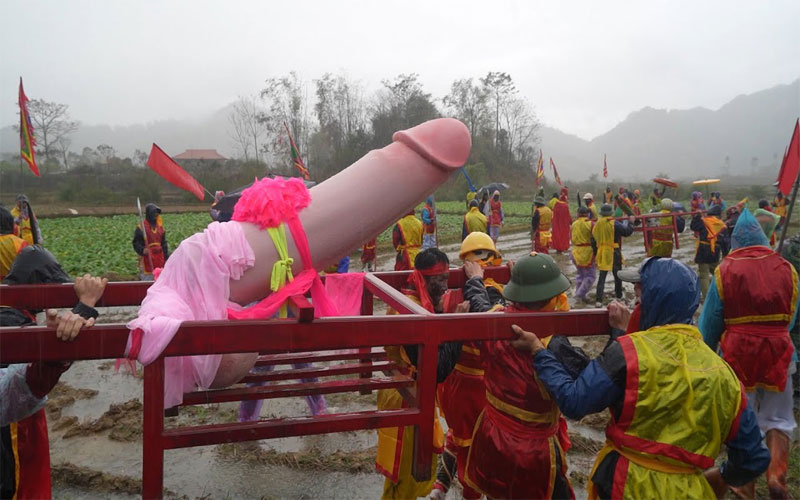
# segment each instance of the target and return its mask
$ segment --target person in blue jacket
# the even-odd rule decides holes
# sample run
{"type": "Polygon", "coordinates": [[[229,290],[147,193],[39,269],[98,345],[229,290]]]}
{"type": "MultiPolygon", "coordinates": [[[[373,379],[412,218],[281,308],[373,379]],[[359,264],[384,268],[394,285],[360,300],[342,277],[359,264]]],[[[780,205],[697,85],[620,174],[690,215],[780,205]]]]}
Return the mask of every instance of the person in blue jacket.
{"type": "MultiPolygon", "coordinates": [[[[656,258],[648,261],[641,270],[642,297],[640,331],[623,336],[611,342],[601,354],[581,369],[573,363],[562,363],[559,349],[564,351],[565,337],[554,337],[546,348],[536,335],[513,326],[517,339],[512,342],[518,349],[531,352],[537,377],[546,387],[565,416],[575,420],[609,407],[613,418],[606,431],[607,444],[597,457],[589,485],[589,497],[634,496],[653,498],[721,498],[730,486],[744,485],[759,476],[768,466],[771,454],[762,443],[756,418],[732,369],[704,343],[698,330],[691,325],[700,297],[697,275],[684,264],[670,258],[656,258]],[[727,444],[727,460],[715,469],[714,463],[722,443],[727,444]]],[[[616,314],[624,314],[625,308],[615,308],[616,314]]]]}

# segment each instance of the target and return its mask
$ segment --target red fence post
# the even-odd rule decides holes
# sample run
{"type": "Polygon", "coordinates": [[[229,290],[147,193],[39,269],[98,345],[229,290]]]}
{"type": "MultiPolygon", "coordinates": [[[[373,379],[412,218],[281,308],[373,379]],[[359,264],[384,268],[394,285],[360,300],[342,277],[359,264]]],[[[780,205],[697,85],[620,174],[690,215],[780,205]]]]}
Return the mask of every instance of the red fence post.
{"type": "Polygon", "coordinates": [[[425,336],[429,339],[425,344],[419,345],[417,360],[417,404],[420,411],[419,424],[415,426],[414,441],[414,455],[412,465],[412,475],[418,481],[424,481],[430,479],[432,470],[433,454],[433,443],[435,400],[439,339],[438,331],[434,329],[427,329],[429,334],[425,336]]]}
{"type": "Polygon", "coordinates": [[[142,495],[143,499],[159,499],[163,497],[163,473],[164,451],[163,441],[164,419],[164,357],[160,357],[152,363],[144,368],[143,397],[144,401],[143,418],[143,454],[142,495]]]}
{"type": "MultiPolygon", "coordinates": [[[[374,311],[373,308],[373,294],[365,288],[363,289],[362,298],[361,310],[360,312],[362,316],[372,316],[374,311]]],[[[368,379],[372,377],[372,372],[363,372],[359,375],[361,379],[368,379]]],[[[372,363],[372,358],[366,358],[359,361],[362,363],[372,363]]],[[[371,348],[360,348],[358,352],[369,353],[371,348]]],[[[367,390],[362,390],[359,394],[364,395],[370,394],[373,391],[367,390]]]]}

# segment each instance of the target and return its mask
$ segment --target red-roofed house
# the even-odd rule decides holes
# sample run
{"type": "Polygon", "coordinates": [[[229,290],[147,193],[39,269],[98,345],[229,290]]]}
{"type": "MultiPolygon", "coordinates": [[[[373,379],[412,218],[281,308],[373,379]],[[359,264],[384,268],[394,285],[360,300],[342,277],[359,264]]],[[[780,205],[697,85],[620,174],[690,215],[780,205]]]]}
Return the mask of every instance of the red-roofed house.
{"type": "Polygon", "coordinates": [[[228,159],[221,155],[214,149],[187,149],[186,151],[173,157],[174,160],[225,160],[228,159]]]}

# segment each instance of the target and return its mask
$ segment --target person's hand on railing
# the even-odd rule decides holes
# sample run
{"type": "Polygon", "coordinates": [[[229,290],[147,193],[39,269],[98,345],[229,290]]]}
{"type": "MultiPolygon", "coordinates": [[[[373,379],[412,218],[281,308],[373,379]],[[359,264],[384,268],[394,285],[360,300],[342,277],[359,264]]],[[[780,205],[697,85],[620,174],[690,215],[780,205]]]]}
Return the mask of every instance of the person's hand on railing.
{"type": "Polygon", "coordinates": [[[454,312],[459,314],[464,313],[468,313],[470,309],[470,302],[468,301],[463,301],[457,305],[454,312]]]}
{"type": "Polygon", "coordinates": [[[609,323],[611,327],[626,332],[631,315],[631,313],[623,303],[615,300],[610,303],[607,307],[609,315],[609,323]]]}
{"type": "Polygon", "coordinates": [[[515,338],[511,342],[512,346],[521,351],[530,353],[534,355],[545,348],[542,342],[534,333],[528,332],[516,325],[512,325],[512,330],[515,334],[515,338]]]}
{"type": "Polygon", "coordinates": [[[72,341],[77,337],[82,327],[89,328],[95,324],[95,319],[91,318],[87,320],[78,314],[71,312],[64,312],[59,315],[57,310],[49,308],[46,312],[46,326],[52,328],[56,328],[56,336],[59,340],[66,341],[72,341]]]}
{"type": "Polygon", "coordinates": [[[107,278],[94,277],[89,274],[86,274],[82,277],[76,277],[74,284],[74,290],[80,302],[89,307],[94,307],[101,297],[108,282],[107,278]]]}

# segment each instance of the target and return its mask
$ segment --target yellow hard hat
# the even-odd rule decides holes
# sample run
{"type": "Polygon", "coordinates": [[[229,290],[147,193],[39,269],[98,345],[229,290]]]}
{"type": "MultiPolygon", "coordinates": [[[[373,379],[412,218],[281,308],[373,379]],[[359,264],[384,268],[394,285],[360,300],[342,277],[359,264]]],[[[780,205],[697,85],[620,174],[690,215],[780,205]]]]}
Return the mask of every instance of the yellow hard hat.
{"type": "Polygon", "coordinates": [[[482,260],[484,257],[480,253],[481,251],[494,253],[498,257],[502,256],[500,252],[496,247],[492,239],[488,234],[481,232],[471,232],[463,241],[460,249],[459,258],[462,260],[482,260]],[[467,258],[470,253],[475,254],[475,258],[471,259],[467,258]]]}

